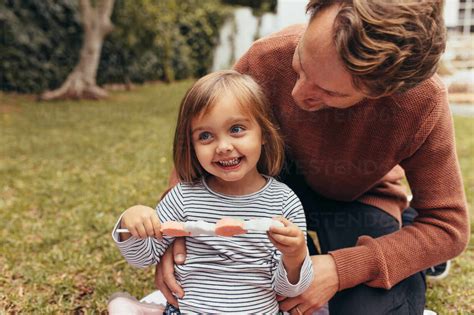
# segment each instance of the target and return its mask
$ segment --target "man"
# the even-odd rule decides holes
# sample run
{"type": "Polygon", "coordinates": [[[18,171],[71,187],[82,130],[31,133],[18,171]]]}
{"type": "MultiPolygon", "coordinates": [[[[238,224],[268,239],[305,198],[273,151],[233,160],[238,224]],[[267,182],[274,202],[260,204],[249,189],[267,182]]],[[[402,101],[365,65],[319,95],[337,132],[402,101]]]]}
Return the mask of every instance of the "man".
{"type": "MultiPolygon", "coordinates": [[[[312,256],[315,276],[312,287],[299,297],[281,299],[281,309],[296,314],[309,314],[329,301],[330,314],[422,314],[425,301],[425,285],[422,270],[460,254],[468,243],[469,223],[464,192],[455,150],[452,121],[445,88],[435,73],[438,61],[445,48],[445,32],[440,1],[366,1],[362,0],[344,1],[311,0],[307,6],[312,18],[307,26],[294,26],[256,42],[236,64],[235,69],[252,76],[264,87],[287,144],[288,167],[281,177],[299,196],[304,206],[309,228],[316,231],[323,254],[312,256]],[[410,206],[419,212],[412,225],[401,227],[401,216],[408,203],[401,181],[406,174],[413,196],[410,206]]],[[[173,278],[171,252],[157,270],[157,285],[169,301],[176,302],[169,289],[179,295],[184,293],[173,278]]],[[[178,253],[184,253],[182,243],[175,245],[175,261],[178,253]]]]}

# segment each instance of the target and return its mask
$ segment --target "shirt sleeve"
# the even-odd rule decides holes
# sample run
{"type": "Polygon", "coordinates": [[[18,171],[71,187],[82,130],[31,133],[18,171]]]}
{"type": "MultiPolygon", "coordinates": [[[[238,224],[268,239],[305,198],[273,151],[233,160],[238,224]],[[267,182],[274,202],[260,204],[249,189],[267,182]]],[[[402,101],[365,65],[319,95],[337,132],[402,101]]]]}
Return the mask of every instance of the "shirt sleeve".
{"type": "MultiPolygon", "coordinates": [[[[274,289],[277,294],[288,297],[292,297],[300,295],[311,285],[313,278],[313,272],[312,261],[308,253],[304,261],[300,270],[300,274],[298,283],[292,284],[289,282],[287,273],[282,260],[282,254],[277,250],[274,255],[275,265],[276,267],[274,271],[272,280],[274,289]]],[[[283,216],[298,226],[304,232],[306,240],[306,222],[303,208],[300,201],[294,192],[290,188],[283,206],[283,216]]]]}
{"type": "MultiPolygon", "coordinates": [[[[133,266],[139,268],[143,268],[158,263],[161,257],[169,246],[173,241],[175,237],[170,237],[164,236],[161,241],[153,237],[148,237],[144,239],[137,238],[133,236],[124,241],[120,241],[118,230],[123,214],[122,214],[116,224],[112,233],[112,237],[116,245],[127,262],[133,266]]],[[[185,221],[184,212],[182,188],[180,184],[178,184],[160,201],[156,208],[156,209],[160,222],[175,221],[185,221]]]]}

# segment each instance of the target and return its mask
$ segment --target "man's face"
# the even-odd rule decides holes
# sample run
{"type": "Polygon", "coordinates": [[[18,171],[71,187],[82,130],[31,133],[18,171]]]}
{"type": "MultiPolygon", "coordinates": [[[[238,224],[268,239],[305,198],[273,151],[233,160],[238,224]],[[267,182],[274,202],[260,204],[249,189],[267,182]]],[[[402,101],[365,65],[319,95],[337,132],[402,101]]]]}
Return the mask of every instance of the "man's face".
{"type": "Polygon", "coordinates": [[[333,5],[317,14],[308,26],[299,43],[296,49],[293,57],[292,66],[298,77],[292,92],[293,97],[298,106],[304,110],[311,111],[315,111],[327,108],[337,108],[341,109],[351,107],[366,97],[364,94],[353,86],[351,76],[345,69],[340,59],[333,41],[333,25],[334,19],[339,9],[338,5],[333,5]]]}

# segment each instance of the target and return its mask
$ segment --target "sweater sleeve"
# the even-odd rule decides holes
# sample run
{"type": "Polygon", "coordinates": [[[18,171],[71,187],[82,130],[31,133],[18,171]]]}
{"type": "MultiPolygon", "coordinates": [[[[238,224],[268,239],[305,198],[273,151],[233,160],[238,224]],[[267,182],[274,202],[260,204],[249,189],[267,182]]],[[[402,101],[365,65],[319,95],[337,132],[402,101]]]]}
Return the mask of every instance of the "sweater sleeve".
{"type": "Polygon", "coordinates": [[[459,255],[467,245],[469,236],[469,220],[463,185],[456,152],[453,124],[445,90],[441,90],[437,104],[412,140],[407,157],[400,164],[404,169],[414,197],[410,205],[420,213],[413,224],[402,228],[396,232],[376,239],[361,235],[355,247],[337,250],[330,253],[335,260],[339,277],[341,290],[363,283],[373,287],[390,288],[402,280],[415,273],[459,255]]]}
{"type": "MultiPolygon", "coordinates": [[[[116,245],[128,263],[137,268],[143,268],[157,263],[168,247],[173,242],[174,238],[165,236],[160,240],[153,237],[148,237],[144,239],[137,238],[133,236],[124,241],[119,241],[119,236],[117,232],[117,229],[120,225],[122,214],[115,226],[112,233],[112,236],[116,245]]],[[[173,221],[184,221],[183,208],[183,202],[181,185],[177,184],[160,202],[156,208],[160,221],[160,222],[173,221]]]]}
{"type": "MultiPolygon", "coordinates": [[[[292,284],[288,281],[288,276],[281,258],[282,254],[277,250],[274,256],[276,269],[273,274],[272,282],[275,292],[280,295],[288,297],[293,297],[302,294],[311,285],[313,278],[313,272],[312,261],[308,254],[305,259],[300,270],[300,274],[298,283],[292,284]]],[[[283,216],[295,224],[304,232],[306,238],[306,225],[304,211],[300,201],[293,191],[289,190],[288,195],[284,203],[283,210],[283,216]]]]}

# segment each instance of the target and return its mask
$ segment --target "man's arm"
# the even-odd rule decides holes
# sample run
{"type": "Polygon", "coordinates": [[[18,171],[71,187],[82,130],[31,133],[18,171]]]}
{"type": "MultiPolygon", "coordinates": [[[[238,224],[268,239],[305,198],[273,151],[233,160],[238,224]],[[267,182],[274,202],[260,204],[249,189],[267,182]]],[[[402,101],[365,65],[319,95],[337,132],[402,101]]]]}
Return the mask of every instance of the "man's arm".
{"type": "Polygon", "coordinates": [[[413,194],[411,205],[419,214],[413,225],[407,226],[396,232],[376,239],[365,236],[360,237],[355,247],[330,252],[335,261],[340,281],[339,290],[349,288],[365,282],[369,286],[389,289],[402,280],[415,273],[459,255],[467,245],[469,236],[469,219],[462,181],[455,148],[453,124],[446,98],[445,91],[440,91],[436,101],[440,102],[423,124],[418,132],[410,142],[412,146],[406,159],[400,163],[404,169],[413,194]]]}

